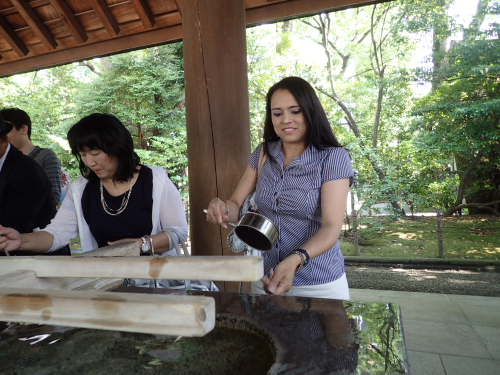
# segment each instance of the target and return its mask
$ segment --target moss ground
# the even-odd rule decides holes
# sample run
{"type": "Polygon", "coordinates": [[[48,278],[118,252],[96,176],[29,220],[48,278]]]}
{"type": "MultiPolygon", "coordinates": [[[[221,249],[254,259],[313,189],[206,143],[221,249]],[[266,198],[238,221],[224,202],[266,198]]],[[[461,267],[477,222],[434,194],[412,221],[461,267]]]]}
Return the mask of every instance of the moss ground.
{"type": "MultiPolygon", "coordinates": [[[[360,221],[360,256],[383,257],[438,258],[438,230],[437,217],[423,217],[398,219],[394,220],[386,217],[362,217],[360,221]]],[[[500,218],[487,216],[456,216],[443,218],[443,235],[445,254],[445,258],[464,259],[500,259],[500,218]]],[[[341,240],[341,245],[344,255],[354,255],[353,235],[347,224],[341,240]]]]}

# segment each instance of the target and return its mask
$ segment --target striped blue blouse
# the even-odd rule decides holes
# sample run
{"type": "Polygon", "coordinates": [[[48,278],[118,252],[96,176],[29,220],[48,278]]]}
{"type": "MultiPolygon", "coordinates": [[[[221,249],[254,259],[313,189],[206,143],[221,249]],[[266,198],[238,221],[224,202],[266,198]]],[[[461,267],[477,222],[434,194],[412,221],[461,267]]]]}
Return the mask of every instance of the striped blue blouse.
{"type": "MultiPolygon", "coordinates": [[[[256,202],[259,212],[271,220],[278,228],[280,234],[277,243],[271,251],[263,253],[264,265],[266,274],[295,249],[301,248],[303,244],[319,230],[322,221],[321,208],[321,187],[323,183],[333,180],[347,178],[353,179],[354,174],[350,157],[346,149],[339,147],[330,147],[324,150],[318,150],[313,146],[309,146],[302,155],[296,158],[285,168],[281,140],[269,144],[270,154],[276,159],[277,163],[267,159],[263,166],[256,187],[256,202]]],[[[293,285],[317,285],[331,282],[340,278],[345,271],[344,259],[340,249],[340,244],[338,240],[335,245],[325,253],[311,260],[308,265],[295,274],[293,285]]],[[[257,171],[261,144],[254,151],[247,160],[253,169],[257,171]]]]}

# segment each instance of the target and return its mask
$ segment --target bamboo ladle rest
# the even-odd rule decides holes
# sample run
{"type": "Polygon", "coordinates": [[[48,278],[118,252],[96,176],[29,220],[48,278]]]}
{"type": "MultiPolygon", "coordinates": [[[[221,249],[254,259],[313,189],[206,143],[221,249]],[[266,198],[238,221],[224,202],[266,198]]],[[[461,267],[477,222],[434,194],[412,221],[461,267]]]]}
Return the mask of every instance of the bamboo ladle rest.
{"type": "Polygon", "coordinates": [[[70,257],[46,256],[22,257],[5,257],[0,259],[0,320],[91,328],[117,330],[157,334],[191,336],[202,336],[211,331],[215,325],[215,303],[212,297],[169,295],[151,295],[127,293],[111,293],[94,291],[17,288],[16,284],[27,277],[39,281],[37,286],[48,287],[43,281],[58,278],[62,279],[95,278],[113,280],[127,278],[156,279],[179,279],[233,281],[256,281],[263,277],[263,262],[261,257],[209,256],[177,257],[139,257],[135,256],[115,257],[74,256],[70,257]]]}

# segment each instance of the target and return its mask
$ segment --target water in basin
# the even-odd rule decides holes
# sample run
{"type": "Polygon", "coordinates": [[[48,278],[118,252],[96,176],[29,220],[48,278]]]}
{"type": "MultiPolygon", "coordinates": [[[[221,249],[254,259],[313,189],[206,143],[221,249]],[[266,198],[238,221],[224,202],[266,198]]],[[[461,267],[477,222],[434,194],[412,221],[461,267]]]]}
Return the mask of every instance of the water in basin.
{"type": "Polygon", "coordinates": [[[0,322],[0,373],[21,375],[80,374],[200,374],[266,374],[275,361],[276,350],[272,341],[265,333],[246,321],[220,316],[213,331],[201,338],[174,337],[124,332],[49,326],[51,325],[28,325],[0,322]]]}

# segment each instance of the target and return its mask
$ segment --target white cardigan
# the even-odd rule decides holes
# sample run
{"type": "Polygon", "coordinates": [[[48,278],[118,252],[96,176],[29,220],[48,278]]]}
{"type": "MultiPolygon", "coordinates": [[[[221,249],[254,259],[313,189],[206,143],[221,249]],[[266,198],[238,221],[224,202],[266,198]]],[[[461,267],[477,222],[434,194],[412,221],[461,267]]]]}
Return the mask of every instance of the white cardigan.
{"type": "MultiPolygon", "coordinates": [[[[54,237],[54,242],[49,252],[54,251],[66,245],[73,239],[80,235],[81,250],[84,252],[96,249],[98,246],[90,231],[89,227],[84,218],[82,211],[81,199],[88,180],[84,177],[80,177],[70,185],[69,191],[56,215],[49,225],[42,230],[51,233],[54,237]]],[[[183,204],[180,194],[175,186],[168,177],[165,169],[159,167],[145,166],[152,170],[153,174],[153,200],[152,219],[153,227],[151,235],[157,234],[166,228],[173,228],[180,232],[179,240],[186,241],[188,232],[187,222],[183,204]]],[[[171,238],[170,240],[170,251],[163,253],[163,255],[177,255],[171,238]]]]}

